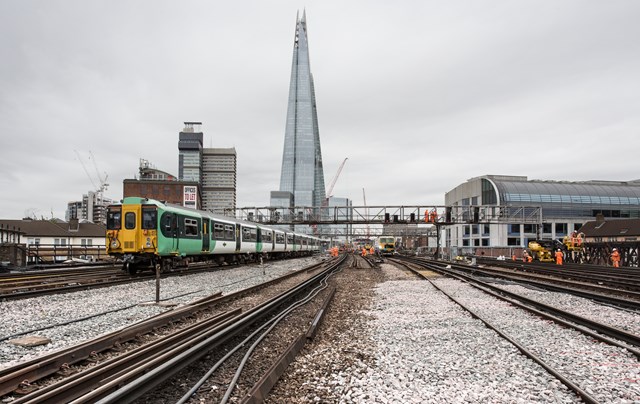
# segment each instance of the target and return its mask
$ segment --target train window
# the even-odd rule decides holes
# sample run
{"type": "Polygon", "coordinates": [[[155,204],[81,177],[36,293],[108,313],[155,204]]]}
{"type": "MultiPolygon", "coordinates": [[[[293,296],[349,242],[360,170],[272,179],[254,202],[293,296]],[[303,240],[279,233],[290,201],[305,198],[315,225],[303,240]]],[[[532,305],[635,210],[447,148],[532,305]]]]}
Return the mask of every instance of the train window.
{"type": "Polygon", "coordinates": [[[291,234],[287,234],[286,239],[287,237],[287,243],[289,244],[293,244],[294,240],[294,236],[291,234]]]}
{"type": "Polygon", "coordinates": [[[129,212],[125,213],[125,228],[128,229],[135,229],[136,225],[136,216],[134,212],[129,212]]]}
{"type": "Polygon", "coordinates": [[[222,224],[218,223],[214,223],[214,227],[213,236],[214,239],[218,239],[220,240],[224,239],[224,227],[222,224]]]}
{"type": "Polygon", "coordinates": [[[225,235],[224,239],[227,240],[233,240],[235,239],[235,235],[234,228],[232,225],[225,225],[224,227],[225,231],[225,235]]]}
{"type": "Polygon", "coordinates": [[[262,234],[262,241],[265,243],[271,243],[273,239],[272,236],[273,233],[270,231],[263,231],[262,234]]]}
{"type": "Polygon", "coordinates": [[[153,208],[142,208],[142,229],[156,229],[157,225],[157,211],[154,206],[153,208]]]}
{"type": "Polygon", "coordinates": [[[118,208],[118,210],[109,210],[107,213],[107,229],[110,230],[119,230],[121,227],[121,212],[118,208]]]}
{"type": "Polygon", "coordinates": [[[194,219],[186,218],[184,220],[185,231],[185,235],[190,236],[197,236],[198,234],[198,221],[194,219]]]}
{"type": "Polygon", "coordinates": [[[284,244],[285,242],[285,237],[283,233],[276,233],[276,244],[284,244]]]}
{"type": "Polygon", "coordinates": [[[246,227],[242,227],[242,240],[246,242],[255,242],[257,239],[257,229],[253,228],[246,227]]]}

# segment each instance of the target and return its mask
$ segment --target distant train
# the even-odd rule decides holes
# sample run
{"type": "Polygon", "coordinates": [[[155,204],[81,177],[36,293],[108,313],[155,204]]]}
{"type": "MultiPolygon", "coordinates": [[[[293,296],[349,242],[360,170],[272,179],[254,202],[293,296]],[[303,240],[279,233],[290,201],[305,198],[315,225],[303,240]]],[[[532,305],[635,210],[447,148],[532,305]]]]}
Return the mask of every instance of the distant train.
{"type": "Polygon", "coordinates": [[[321,240],[315,237],[213,214],[209,212],[197,210],[140,197],[127,197],[119,204],[110,205],[107,210],[107,254],[123,260],[123,269],[134,275],[140,269],[159,267],[164,272],[185,262],[208,261],[220,264],[227,263],[238,263],[273,258],[310,255],[320,250],[321,240]]]}
{"type": "Polygon", "coordinates": [[[396,245],[395,247],[396,239],[392,236],[380,236],[378,239],[378,248],[381,255],[389,256],[394,254],[396,250],[396,245]]]}

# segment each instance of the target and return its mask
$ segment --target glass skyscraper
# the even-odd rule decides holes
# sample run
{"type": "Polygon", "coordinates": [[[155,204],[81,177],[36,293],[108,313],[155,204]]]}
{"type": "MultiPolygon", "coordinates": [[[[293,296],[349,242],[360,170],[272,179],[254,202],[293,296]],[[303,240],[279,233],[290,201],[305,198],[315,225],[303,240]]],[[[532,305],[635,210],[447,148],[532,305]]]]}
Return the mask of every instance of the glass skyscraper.
{"type": "MultiPolygon", "coordinates": [[[[310,69],[306,21],[306,12],[301,18],[296,17],[296,26],[290,84],[286,125],[279,194],[288,192],[292,194],[291,202],[293,206],[321,206],[325,200],[325,187],[313,78],[310,69]]],[[[272,194],[272,206],[280,206],[281,202],[275,201],[272,194]]]]}

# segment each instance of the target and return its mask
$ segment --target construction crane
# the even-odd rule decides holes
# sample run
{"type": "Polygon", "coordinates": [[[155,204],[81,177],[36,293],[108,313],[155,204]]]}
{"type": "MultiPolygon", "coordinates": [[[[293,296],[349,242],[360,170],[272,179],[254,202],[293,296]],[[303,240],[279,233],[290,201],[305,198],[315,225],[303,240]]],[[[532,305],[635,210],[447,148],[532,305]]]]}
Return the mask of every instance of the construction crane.
{"type": "MultiPolygon", "coordinates": [[[[327,190],[325,199],[322,201],[319,213],[322,218],[324,216],[324,212],[328,205],[330,197],[332,196],[333,189],[342,170],[348,158],[345,158],[339,167],[336,173],[332,179],[329,186],[327,190]]],[[[317,225],[312,225],[314,235],[317,234],[318,230],[317,225]]]]}
{"type": "Polygon", "coordinates": [[[105,171],[104,176],[104,178],[101,176],[96,162],[93,153],[89,150],[90,157],[93,163],[96,173],[96,175],[99,181],[100,181],[100,185],[99,190],[101,194],[104,192],[109,185],[106,181],[107,181],[108,175],[105,171]]]}
{"type": "Polygon", "coordinates": [[[90,159],[92,159],[96,172],[97,177],[100,185],[97,185],[86,166],[78,151],[74,150],[82,166],[94,189],[97,196],[97,200],[98,204],[102,204],[104,190],[110,185],[106,182],[108,175],[105,173],[104,179],[100,174],[92,152],[89,151],[90,155],[90,159]]]}
{"type": "Polygon", "coordinates": [[[333,189],[342,170],[348,158],[345,158],[339,167],[336,173],[332,179],[326,193],[326,197],[321,207],[325,207],[329,205],[328,204],[329,200],[332,195],[333,189]]]}

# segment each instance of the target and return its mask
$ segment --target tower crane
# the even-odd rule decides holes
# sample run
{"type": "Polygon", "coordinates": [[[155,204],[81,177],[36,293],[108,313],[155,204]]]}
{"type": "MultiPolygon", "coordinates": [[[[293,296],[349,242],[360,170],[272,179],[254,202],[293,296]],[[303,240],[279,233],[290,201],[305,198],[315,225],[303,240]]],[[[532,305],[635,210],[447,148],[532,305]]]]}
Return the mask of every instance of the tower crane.
{"type": "Polygon", "coordinates": [[[89,150],[90,159],[92,159],[96,173],[100,185],[97,185],[86,166],[78,151],[74,150],[82,166],[94,189],[98,199],[98,204],[102,203],[103,196],[104,190],[110,185],[106,182],[108,175],[105,173],[104,179],[100,174],[93,153],[89,150]]]}
{"type": "MultiPolygon", "coordinates": [[[[321,217],[322,217],[327,206],[328,206],[329,200],[332,195],[333,189],[342,170],[348,158],[345,158],[339,167],[336,173],[332,179],[326,193],[325,199],[322,202],[319,213],[321,217]]],[[[312,225],[314,234],[317,234],[317,225],[312,225]]]]}
{"type": "Polygon", "coordinates": [[[91,161],[93,161],[93,166],[96,170],[96,177],[97,175],[99,182],[100,180],[100,186],[98,189],[98,197],[100,198],[100,202],[102,202],[102,195],[109,185],[108,183],[107,185],[107,178],[110,176],[106,173],[104,173],[104,178],[100,175],[100,171],[98,169],[98,164],[96,163],[96,159],[93,155],[93,151],[92,153],[90,149],[89,152],[90,157],[91,155],[91,161]]]}
{"type": "Polygon", "coordinates": [[[332,179],[326,193],[326,197],[321,207],[325,207],[329,205],[328,204],[329,200],[332,195],[333,189],[342,170],[348,158],[345,158],[339,167],[336,173],[332,179]]]}

